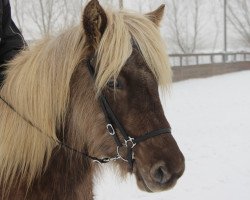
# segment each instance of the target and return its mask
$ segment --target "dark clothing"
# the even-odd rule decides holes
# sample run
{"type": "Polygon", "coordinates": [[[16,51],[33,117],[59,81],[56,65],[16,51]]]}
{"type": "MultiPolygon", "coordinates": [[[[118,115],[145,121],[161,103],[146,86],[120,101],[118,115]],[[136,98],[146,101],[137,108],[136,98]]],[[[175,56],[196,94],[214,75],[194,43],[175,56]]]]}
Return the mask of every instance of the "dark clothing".
{"type": "Polygon", "coordinates": [[[11,18],[11,10],[9,0],[0,0],[0,83],[1,83],[4,78],[2,73],[4,69],[1,65],[5,63],[15,56],[18,52],[18,51],[22,49],[26,44],[20,32],[14,23],[11,18]]]}

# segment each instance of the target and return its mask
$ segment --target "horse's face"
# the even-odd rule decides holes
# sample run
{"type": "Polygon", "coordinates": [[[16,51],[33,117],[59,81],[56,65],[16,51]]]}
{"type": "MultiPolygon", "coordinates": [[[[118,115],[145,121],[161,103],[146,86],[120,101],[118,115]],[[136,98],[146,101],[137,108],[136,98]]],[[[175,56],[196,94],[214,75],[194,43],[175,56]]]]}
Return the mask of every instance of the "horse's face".
{"type": "MultiPolygon", "coordinates": [[[[152,73],[148,68],[138,49],[134,49],[132,55],[127,61],[123,69],[115,82],[116,87],[115,91],[113,87],[114,84],[112,80],[108,85],[104,92],[108,99],[114,112],[121,122],[130,136],[134,137],[138,137],[147,132],[161,128],[170,126],[164,115],[158,92],[158,85],[152,73]]],[[[178,178],[184,173],[184,158],[171,134],[167,134],[167,133],[147,140],[140,143],[134,147],[135,161],[133,171],[136,175],[138,186],[143,190],[150,191],[152,192],[165,190],[173,186],[178,178]]],[[[126,170],[127,164],[128,163],[120,162],[122,169],[126,170]]]]}
{"type": "MultiPolygon", "coordinates": [[[[137,48],[133,48],[132,54],[128,59],[122,69],[116,81],[110,80],[102,92],[106,96],[113,111],[131,137],[138,137],[150,131],[157,130],[161,128],[167,128],[170,126],[165,116],[160,100],[158,90],[158,84],[154,76],[150,70],[140,52],[137,48]]],[[[133,172],[136,176],[138,185],[140,189],[150,192],[162,191],[171,188],[175,184],[177,180],[184,172],[184,158],[175,141],[171,134],[167,133],[153,137],[138,144],[134,148],[135,160],[133,168],[133,172]]],[[[96,49],[107,24],[107,18],[104,11],[96,0],[92,0],[85,9],[83,18],[84,28],[86,35],[87,42],[91,51],[96,49]]],[[[116,145],[111,139],[108,144],[103,141],[106,147],[102,149],[102,153],[108,155],[114,155],[116,145]]],[[[154,23],[158,24],[163,14],[162,7],[149,15],[154,23]]],[[[128,171],[127,163],[123,162],[117,162],[123,171],[128,171]]]]}

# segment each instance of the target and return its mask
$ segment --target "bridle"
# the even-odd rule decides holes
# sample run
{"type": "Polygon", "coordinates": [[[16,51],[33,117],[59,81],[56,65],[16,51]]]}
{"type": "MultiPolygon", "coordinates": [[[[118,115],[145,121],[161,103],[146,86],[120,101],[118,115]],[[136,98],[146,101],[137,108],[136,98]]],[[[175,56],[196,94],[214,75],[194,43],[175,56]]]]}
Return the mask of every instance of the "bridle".
{"type": "MultiPolygon", "coordinates": [[[[112,136],[117,146],[117,154],[115,158],[112,160],[116,160],[120,159],[127,162],[131,166],[129,167],[133,167],[134,158],[134,154],[133,150],[136,145],[150,138],[155,137],[164,133],[171,133],[171,129],[170,127],[164,128],[162,128],[148,132],[138,137],[131,137],[121,123],[112,110],[110,105],[106,97],[106,96],[101,93],[99,99],[102,110],[105,116],[106,122],[106,127],[108,132],[110,136],[112,136]],[[126,158],[124,158],[120,155],[119,150],[119,149],[126,146],[127,150],[127,154],[126,158]],[[118,129],[123,138],[123,143],[119,138],[116,129],[118,129]]],[[[94,80],[95,78],[95,71],[93,66],[91,60],[88,60],[87,65],[90,73],[94,80]]]]}
{"type": "MultiPolygon", "coordinates": [[[[131,168],[133,168],[133,163],[135,159],[133,150],[136,145],[150,138],[158,136],[165,133],[171,133],[171,127],[157,129],[146,133],[138,137],[131,137],[121,123],[112,110],[108,101],[105,95],[101,93],[99,97],[99,101],[106,120],[106,126],[108,133],[114,140],[116,144],[116,157],[111,157],[99,158],[92,156],[87,153],[78,150],[61,141],[57,140],[45,133],[37,126],[31,121],[24,116],[19,113],[13,106],[0,95],[0,99],[12,110],[29,124],[37,130],[42,133],[62,147],[64,147],[73,152],[81,154],[81,155],[99,163],[107,163],[111,161],[122,160],[128,163],[131,168]],[[127,154],[126,158],[122,157],[119,149],[123,147],[127,148],[127,154]],[[123,143],[120,139],[116,130],[119,130],[119,132],[123,138],[123,143]]],[[[91,64],[91,60],[87,60],[87,65],[89,72],[93,79],[95,79],[95,71],[93,65],[91,64]]]]}

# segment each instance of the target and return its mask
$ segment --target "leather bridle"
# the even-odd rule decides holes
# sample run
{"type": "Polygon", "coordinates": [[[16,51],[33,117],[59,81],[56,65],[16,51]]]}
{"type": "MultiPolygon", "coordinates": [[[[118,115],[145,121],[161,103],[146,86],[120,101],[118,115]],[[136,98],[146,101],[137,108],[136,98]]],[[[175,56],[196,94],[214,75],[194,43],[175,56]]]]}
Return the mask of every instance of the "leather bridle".
{"type": "MultiPolygon", "coordinates": [[[[134,155],[134,154],[133,150],[136,145],[150,138],[166,133],[171,133],[171,129],[170,127],[164,128],[162,128],[148,132],[138,137],[131,137],[121,123],[112,110],[110,105],[105,95],[101,94],[99,98],[100,104],[106,120],[106,127],[108,132],[113,138],[117,146],[117,156],[114,158],[115,160],[120,159],[127,162],[131,166],[129,167],[133,167],[134,155]],[[122,146],[127,148],[127,154],[126,158],[124,158],[120,155],[119,150],[122,146]],[[118,129],[123,138],[123,142],[122,143],[116,131],[118,129]]],[[[95,71],[91,61],[90,60],[87,62],[89,73],[90,71],[91,76],[95,79],[95,71]]]]}
{"type": "MultiPolygon", "coordinates": [[[[0,99],[12,110],[29,124],[37,130],[42,133],[62,147],[64,147],[73,152],[81,154],[81,155],[99,163],[107,163],[111,161],[122,160],[128,162],[129,166],[133,167],[134,158],[134,154],[133,150],[136,145],[150,138],[158,136],[165,133],[171,133],[171,127],[157,129],[146,133],[138,137],[131,137],[121,123],[112,110],[110,105],[105,95],[101,93],[99,97],[99,101],[106,120],[106,127],[109,135],[112,136],[116,144],[117,148],[116,156],[111,158],[107,157],[103,158],[99,158],[92,156],[87,153],[78,150],[63,142],[57,140],[45,133],[29,119],[22,115],[5,99],[0,95],[0,99]],[[119,151],[123,147],[127,148],[127,154],[126,158],[122,157],[119,151]],[[117,130],[118,130],[122,137],[123,142],[118,135],[117,130]]],[[[87,64],[89,72],[93,79],[95,79],[95,72],[94,68],[88,59],[87,64]]]]}

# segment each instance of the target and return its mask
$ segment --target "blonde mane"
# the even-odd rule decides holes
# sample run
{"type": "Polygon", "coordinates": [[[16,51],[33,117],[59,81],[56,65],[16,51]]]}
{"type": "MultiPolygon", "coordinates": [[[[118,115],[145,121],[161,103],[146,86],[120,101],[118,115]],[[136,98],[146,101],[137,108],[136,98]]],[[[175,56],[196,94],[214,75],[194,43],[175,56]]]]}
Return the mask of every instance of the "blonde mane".
{"type": "MultiPolygon", "coordinates": [[[[33,127],[1,101],[0,102],[0,185],[8,187],[17,179],[26,180],[29,187],[35,178],[40,176],[45,170],[53,150],[58,145],[50,137],[57,141],[56,131],[59,125],[63,124],[69,98],[71,77],[75,69],[79,65],[86,55],[85,36],[83,29],[80,25],[63,33],[57,37],[46,38],[35,44],[23,51],[12,61],[7,66],[6,79],[0,93],[2,97],[10,103],[18,113],[28,119],[44,133],[42,135],[40,131],[33,127]]],[[[126,61],[132,53],[132,46],[131,39],[133,38],[138,45],[145,60],[158,81],[159,85],[168,85],[171,81],[171,70],[169,65],[165,46],[157,26],[144,16],[138,14],[123,12],[116,12],[106,11],[108,18],[108,25],[98,47],[97,54],[97,63],[98,69],[96,81],[97,93],[101,91],[109,79],[117,77],[126,61]]]]}
{"type": "Polygon", "coordinates": [[[153,73],[157,80],[160,86],[168,86],[171,82],[172,78],[172,74],[167,54],[166,49],[165,43],[161,37],[159,27],[143,15],[135,13],[127,12],[107,12],[108,20],[108,25],[103,36],[98,49],[97,56],[97,60],[98,72],[96,80],[96,85],[99,92],[107,83],[110,78],[116,78],[119,74],[126,61],[130,56],[132,52],[132,38],[138,46],[148,66],[153,73]],[[123,51],[119,51],[120,48],[123,51]]]}
{"type": "Polygon", "coordinates": [[[63,123],[65,113],[69,96],[69,89],[70,81],[73,71],[80,62],[84,51],[84,32],[80,26],[72,29],[55,38],[46,38],[28,49],[21,52],[13,61],[8,64],[7,76],[3,87],[1,91],[1,96],[13,106],[18,113],[30,121],[44,133],[42,134],[23,119],[16,113],[11,110],[7,105],[0,101],[0,108],[1,112],[0,121],[0,185],[4,185],[12,183],[16,177],[28,179],[28,185],[30,185],[33,179],[41,174],[46,167],[50,158],[52,151],[57,144],[52,140],[48,136],[57,140],[56,131],[59,125],[63,123]]]}

